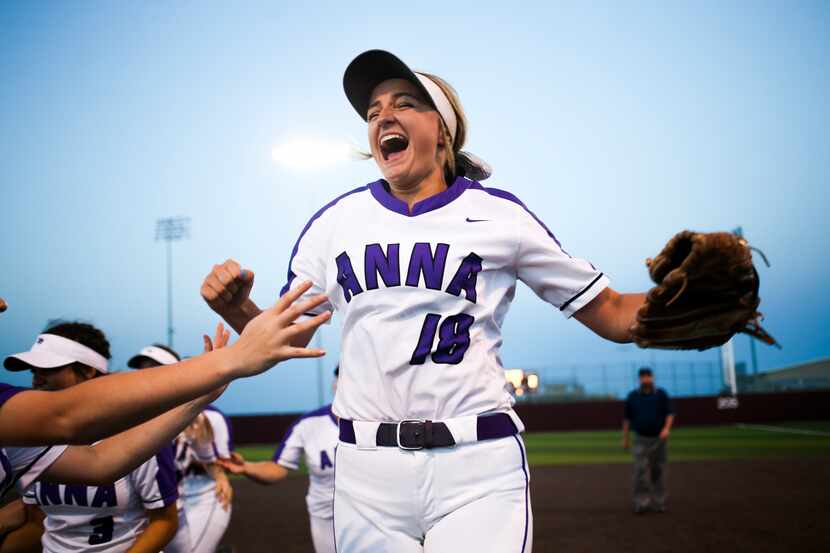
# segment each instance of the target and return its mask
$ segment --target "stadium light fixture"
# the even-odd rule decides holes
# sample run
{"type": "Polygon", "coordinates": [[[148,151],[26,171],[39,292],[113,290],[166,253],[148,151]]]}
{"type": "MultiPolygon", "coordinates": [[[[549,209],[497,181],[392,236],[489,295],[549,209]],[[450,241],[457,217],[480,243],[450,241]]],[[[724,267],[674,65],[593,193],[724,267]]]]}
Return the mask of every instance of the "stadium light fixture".
{"type": "Polygon", "coordinates": [[[167,256],[167,343],[168,347],[173,348],[173,336],[174,332],[173,323],[172,290],[172,242],[184,240],[189,237],[190,217],[177,216],[157,219],[156,226],[155,241],[162,240],[166,242],[167,256]]]}

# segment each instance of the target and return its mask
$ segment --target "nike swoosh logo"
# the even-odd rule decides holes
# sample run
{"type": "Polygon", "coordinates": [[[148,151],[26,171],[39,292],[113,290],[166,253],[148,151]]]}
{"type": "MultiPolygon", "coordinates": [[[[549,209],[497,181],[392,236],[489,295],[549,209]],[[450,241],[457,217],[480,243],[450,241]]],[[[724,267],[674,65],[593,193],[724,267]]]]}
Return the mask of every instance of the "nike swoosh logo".
{"type": "Polygon", "coordinates": [[[482,219],[472,219],[468,217],[466,218],[466,222],[474,223],[475,222],[486,222],[490,220],[482,219]]]}

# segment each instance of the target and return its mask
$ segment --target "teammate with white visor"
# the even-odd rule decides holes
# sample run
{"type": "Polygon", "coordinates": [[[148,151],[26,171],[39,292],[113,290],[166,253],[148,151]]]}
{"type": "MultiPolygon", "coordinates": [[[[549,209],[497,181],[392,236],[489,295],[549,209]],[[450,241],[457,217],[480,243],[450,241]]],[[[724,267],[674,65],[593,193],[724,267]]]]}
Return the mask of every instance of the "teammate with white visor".
{"type": "MultiPolygon", "coordinates": [[[[282,481],[288,476],[289,472],[298,470],[303,461],[309,473],[309,486],[306,498],[312,541],[315,553],[335,553],[333,525],[334,462],[338,436],[338,423],[329,404],[305,414],[293,423],[286,433],[270,461],[248,462],[238,453],[234,453],[230,461],[225,461],[221,464],[232,473],[242,475],[260,484],[269,485],[282,481]]],[[[339,367],[334,370],[335,379],[331,387],[336,392],[339,367]]]]}
{"type": "MultiPolygon", "coordinates": [[[[345,193],[317,211],[302,231],[291,256],[285,294],[305,279],[314,282],[314,292],[327,292],[331,308],[339,311],[342,322],[340,380],[332,411],[339,419],[334,505],[335,540],[338,553],[474,551],[480,553],[529,552],[533,544],[528,465],[520,433],[524,426],[513,411],[500,358],[501,327],[520,280],[566,317],[574,317],[601,336],[619,342],[631,341],[630,329],[645,294],[620,294],[608,288],[609,279],[591,264],[567,253],[547,227],[513,194],[479,184],[492,173],[487,163],[461,150],[466,138],[466,122],[457,95],[445,81],[433,75],[414,72],[388,51],[372,50],[359,55],[347,68],[343,80],[347,99],[368,125],[369,149],[384,178],[345,193]]],[[[202,286],[202,294],[214,309],[239,331],[258,310],[248,296],[254,275],[232,260],[215,267],[202,286]]]]}
{"type": "MultiPolygon", "coordinates": [[[[176,533],[177,525],[176,501],[178,497],[176,486],[172,442],[168,439],[166,445],[129,474],[114,481],[91,486],[59,481],[38,481],[22,496],[27,508],[27,522],[21,533],[36,536],[38,529],[42,530],[42,546],[45,553],[68,553],[72,551],[150,553],[160,551],[176,533]]],[[[83,359],[62,367],[46,368],[31,363],[34,356],[24,354],[10,358],[13,369],[25,365],[33,374],[33,388],[47,391],[64,389],[95,378],[105,378],[108,373],[109,343],[101,330],[87,323],[65,322],[50,326],[39,339],[44,341],[67,340],[83,359]]]]}
{"type": "MultiPolygon", "coordinates": [[[[295,293],[286,296],[262,314],[232,346],[170,366],[149,369],[140,373],[117,374],[80,383],[76,369],[80,364],[100,372],[108,371],[108,360],[98,352],[66,337],[45,333],[39,336],[30,351],[7,357],[3,364],[9,370],[45,370],[51,383],[70,382],[76,385],[57,391],[30,390],[0,383],[0,499],[14,487],[21,495],[37,481],[85,485],[105,485],[123,477],[151,457],[182,430],[235,379],[259,374],[287,358],[324,356],[323,350],[294,347],[289,342],[299,333],[320,325],[330,317],[328,313],[302,323],[292,324],[298,315],[325,302],[325,297],[293,303],[310,286],[309,282],[295,293]],[[95,445],[57,445],[63,441],[71,443],[90,443],[105,438],[95,445]]],[[[4,547],[12,548],[17,538],[27,537],[14,531],[26,521],[18,502],[9,509],[15,524],[3,526],[4,547]]]]}

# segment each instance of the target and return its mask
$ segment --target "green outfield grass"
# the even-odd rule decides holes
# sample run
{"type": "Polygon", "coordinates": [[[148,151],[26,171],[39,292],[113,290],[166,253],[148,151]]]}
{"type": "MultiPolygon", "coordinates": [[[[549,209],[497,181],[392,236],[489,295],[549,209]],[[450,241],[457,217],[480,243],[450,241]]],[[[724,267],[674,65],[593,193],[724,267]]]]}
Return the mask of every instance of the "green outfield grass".
{"type": "MultiPolygon", "coordinates": [[[[780,457],[830,456],[830,421],[815,422],[794,422],[763,426],[773,428],[741,427],[732,426],[676,428],[671,434],[669,454],[672,461],[691,461],[780,457]]],[[[530,464],[536,466],[570,464],[625,463],[630,461],[630,455],[621,449],[621,431],[594,431],[585,432],[528,433],[524,435],[530,464]]],[[[244,446],[237,449],[249,460],[262,460],[271,459],[275,445],[244,446]]]]}

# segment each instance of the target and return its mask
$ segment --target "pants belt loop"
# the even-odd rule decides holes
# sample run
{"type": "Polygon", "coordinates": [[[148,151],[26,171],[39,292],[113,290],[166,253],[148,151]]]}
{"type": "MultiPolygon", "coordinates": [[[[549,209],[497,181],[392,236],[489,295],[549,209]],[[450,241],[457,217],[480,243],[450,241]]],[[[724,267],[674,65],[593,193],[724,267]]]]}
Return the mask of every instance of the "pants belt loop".
{"type": "Polygon", "coordinates": [[[427,419],[424,424],[424,449],[431,449],[433,446],[433,421],[427,419]]]}

